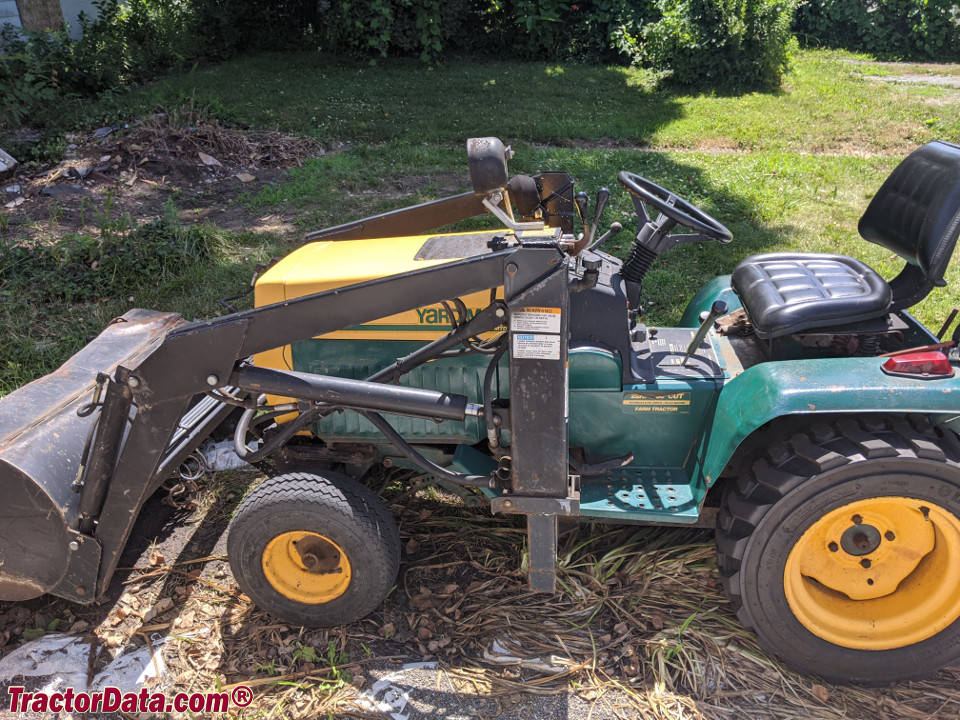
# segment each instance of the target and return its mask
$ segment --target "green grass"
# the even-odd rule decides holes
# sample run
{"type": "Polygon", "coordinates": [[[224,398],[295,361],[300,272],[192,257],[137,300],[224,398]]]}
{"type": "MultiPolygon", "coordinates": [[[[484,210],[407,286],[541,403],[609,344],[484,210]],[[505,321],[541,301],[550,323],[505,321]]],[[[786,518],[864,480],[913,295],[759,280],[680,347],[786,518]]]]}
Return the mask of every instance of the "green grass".
{"type": "MultiPolygon", "coordinates": [[[[854,147],[873,152],[896,152],[942,135],[960,136],[960,116],[923,102],[904,101],[904,88],[864,77],[868,73],[864,65],[845,61],[858,57],[839,52],[801,51],[781,92],[728,95],[713,93],[688,94],[657,87],[656,77],[643,69],[490,61],[452,62],[429,68],[415,61],[396,61],[373,67],[310,53],[258,55],[195,70],[133,93],[122,102],[127,112],[143,112],[189,100],[207,105],[226,119],[315,136],[325,141],[378,143],[396,140],[460,145],[466,137],[488,135],[536,143],[566,144],[573,141],[693,149],[727,148],[832,152],[854,147]]],[[[929,87],[911,90],[933,100],[952,97],[953,88],[929,87]]]]}
{"type": "Polygon", "coordinates": [[[4,331],[4,342],[0,347],[0,396],[54,369],[93,338],[114,318],[135,307],[177,311],[189,319],[227,313],[217,300],[248,286],[253,265],[281,253],[274,238],[238,233],[231,234],[207,225],[181,226],[172,207],[164,218],[141,224],[128,217],[98,216],[98,234],[70,233],[35,243],[12,242],[0,235],[0,326],[4,331]]]}
{"type": "MultiPolygon", "coordinates": [[[[623,258],[628,253],[637,225],[632,204],[614,180],[619,169],[629,169],[669,188],[710,212],[733,231],[734,241],[729,245],[708,244],[684,245],[660,257],[644,283],[648,321],[660,324],[676,323],[696,289],[716,275],[728,273],[747,255],[776,250],[835,252],[857,256],[890,278],[904,265],[894,254],[860,239],[855,227],[870,198],[901,158],[887,155],[867,158],[851,156],[823,156],[774,151],[733,154],[694,152],[661,152],[618,149],[583,150],[536,147],[520,143],[511,164],[511,172],[532,174],[542,170],[565,169],[591,194],[603,184],[615,189],[604,216],[605,225],[619,220],[626,228],[604,248],[623,258]]],[[[291,171],[286,180],[245,201],[256,207],[279,209],[295,216],[306,231],[470,189],[462,149],[395,142],[374,146],[361,145],[335,155],[308,161],[304,167],[291,171]],[[437,180],[403,192],[402,188],[425,177],[437,180]]],[[[915,311],[924,322],[937,327],[952,305],[960,304],[960,285],[938,290],[915,311]]]]}
{"type": "MultiPolygon", "coordinates": [[[[530,174],[549,169],[567,170],[591,193],[604,184],[615,189],[603,222],[621,221],[626,229],[606,248],[623,257],[628,251],[636,223],[630,201],[615,186],[616,171],[624,168],[646,176],[704,207],[735,232],[732,245],[687,244],[659,258],[645,285],[647,320],[659,324],[675,323],[697,288],[716,275],[727,273],[747,254],[778,249],[840,252],[862,258],[890,278],[901,268],[899,258],[858,238],[855,222],[884,178],[909,150],[934,138],[960,139],[957,89],[951,87],[895,84],[865,78],[869,75],[927,72],[956,76],[960,67],[880,64],[845,53],[803,51],[780,92],[741,95],[683,94],[658,88],[655,78],[641,70],[508,62],[450,63],[432,68],[404,61],[373,67],[314,54],[262,55],[198,69],[122,97],[124,117],[187,101],[234,122],[316,135],[335,151],[307,162],[264,189],[238,199],[254,210],[291,216],[304,232],[470,189],[462,141],[471,136],[496,135],[512,141],[516,151],[510,171],[530,174]]],[[[64,296],[62,276],[43,281],[17,267],[0,268],[1,323],[8,339],[0,350],[0,394],[54,368],[115,316],[134,305],[180,312],[191,319],[223,312],[215,300],[245,286],[253,263],[287,251],[278,238],[205,229],[211,237],[210,252],[161,279],[133,266],[111,291],[72,298],[64,296]]],[[[915,311],[924,322],[935,328],[953,305],[960,305],[956,282],[934,294],[915,311]]],[[[99,235],[133,233],[132,224],[103,217],[99,235]]],[[[49,235],[45,244],[89,242],[49,235]]],[[[18,242],[11,227],[0,227],[8,245],[18,242]]],[[[177,234],[177,227],[170,223],[163,232],[177,234]]]]}

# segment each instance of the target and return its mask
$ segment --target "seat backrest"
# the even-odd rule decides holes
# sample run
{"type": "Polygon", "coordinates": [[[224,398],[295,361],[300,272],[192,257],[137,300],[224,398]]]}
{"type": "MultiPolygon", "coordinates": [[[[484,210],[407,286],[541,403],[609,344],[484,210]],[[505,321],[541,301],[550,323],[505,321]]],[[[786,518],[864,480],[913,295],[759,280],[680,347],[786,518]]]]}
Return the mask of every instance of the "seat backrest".
{"type": "Polygon", "coordinates": [[[905,259],[908,264],[904,271],[889,284],[893,290],[895,310],[917,303],[935,286],[944,286],[944,276],[960,232],[960,146],[936,140],[916,150],[900,163],[875,195],[859,222],[858,229],[864,239],[890,249],[905,259]]]}

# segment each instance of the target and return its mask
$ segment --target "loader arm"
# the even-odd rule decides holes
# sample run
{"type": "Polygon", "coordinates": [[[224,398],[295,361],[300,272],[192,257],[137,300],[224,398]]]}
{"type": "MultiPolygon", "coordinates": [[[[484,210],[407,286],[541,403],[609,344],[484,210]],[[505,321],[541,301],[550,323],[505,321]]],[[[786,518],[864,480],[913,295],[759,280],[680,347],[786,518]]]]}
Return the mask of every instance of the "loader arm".
{"type": "MultiPolygon", "coordinates": [[[[94,593],[89,578],[70,587],[58,587],[57,593],[85,603],[105,592],[141,507],[166,477],[160,470],[171,467],[164,457],[191,401],[207,391],[236,389],[259,396],[265,377],[243,370],[246,358],[263,351],[462,295],[504,286],[508,315],[521,303],[551,306],[560,309],[566,328],[568,271],[564,254],[555,243],[534,243],[291,300],[205,321],[186,324],[171,331],[149,352],[135,361],[119,365],[105,383],[99,423],[89,452],[86,474],[80,479],[84,542],[97,542],[102,549],[94,593]]],[[[546,548],[532,576],[542,589],[553,589],[557,514],[575,509],[568,500],[565,391],[566,333],[559,334],[554,358],[511,361],[512,403],[525,418],[513,435],[510,491],[516,494],[507,510],[525,512],[524,497],[530,496],[530,529],[538,534],[537,547],[546,548]]],[[[270,372],[271,391],[291,397],[303,396],[305,386],[315,386],[310,397],[331,400],[330,392],[340,393],[340,407],[381,409],[385,390],[402,403],[404,413],[429,418],[440,416],[463,419],[465,398],[435,391],[356,381],[334,385],[320,376],[311,384],[299,373],[270,372]]],[[[194,434],[177,451],[195,448],[214,428],[194,434]]]]}

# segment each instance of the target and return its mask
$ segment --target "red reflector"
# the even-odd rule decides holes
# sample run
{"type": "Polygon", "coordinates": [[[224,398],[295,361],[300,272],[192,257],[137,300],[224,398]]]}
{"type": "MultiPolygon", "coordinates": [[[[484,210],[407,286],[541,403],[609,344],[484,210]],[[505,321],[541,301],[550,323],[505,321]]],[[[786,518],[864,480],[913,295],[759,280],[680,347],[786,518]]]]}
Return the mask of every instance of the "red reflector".
{"type": "Polygon", "coordinates": [[[953,369],[946,355],[939,351],[921,351],[917,352],[904,354],[889,358],[882,366],[883,371],[892,375],[906,376],[921,379],[928,378],[941,378],[953,376],[953,369]]]}

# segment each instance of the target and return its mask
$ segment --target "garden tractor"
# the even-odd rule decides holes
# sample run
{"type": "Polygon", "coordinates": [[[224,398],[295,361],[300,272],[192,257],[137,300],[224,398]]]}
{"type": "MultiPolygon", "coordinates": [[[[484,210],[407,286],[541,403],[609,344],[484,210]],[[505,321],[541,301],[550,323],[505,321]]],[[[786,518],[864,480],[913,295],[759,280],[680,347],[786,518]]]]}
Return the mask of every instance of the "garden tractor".
{"type": "Polygon", "coordinates": [[[594,210],[564,171],[509,177],[509,150],[497,138],[474,138],[466,146],[473,191],[316,232],[256,279],[254,308],[191,323],[174,314],[135,309],[118,318],[62,368],[0,399],[0,599],[17,601],[49,593],[84,604],[102,599],[143,504],[207,438],[230,431],[238,456],[274,472],[242,501],[229,527],[228,556],[238,584],[257,605],[289,624],[327,626],[356,621],[384,603],[399,568],[399,530],[385,504],[363,481],[379,466],[406,468],[470,499],[483,498],[493,513],[525,515],[530,588],[554,591],[559,519],[672,525],[715,524],[719,578],[739,619],[790,666],[834,680],[877,683],[926,676],[960,659],[960,380],[957,376],[959,330],[931,333],[908,310],[943,281],[960,229],[960,147],[936,141],[911,153],[884,182],[859,222],[860,235],[904,259],[904,271],[889,281],[855,258],[832,254],[770,253],[749,257],[696,292],[677,327],[646,326],[642,309],[644,276],[660,255],[684,243],[730,243],[731,233],[718,220],[650,180],[624,170],[617,177],[637,211],[638,231],[625,261],[602,250],[621,225],[599,230],[609,190],[599,190],[594,210]],[[452,232],[436,230],[475,216],[496,217],[496,229],[452,232]]]}

